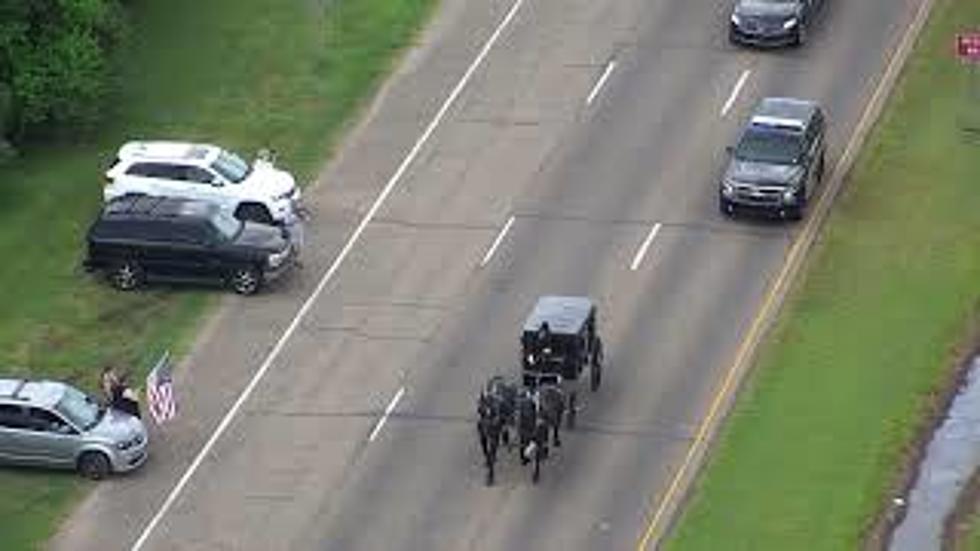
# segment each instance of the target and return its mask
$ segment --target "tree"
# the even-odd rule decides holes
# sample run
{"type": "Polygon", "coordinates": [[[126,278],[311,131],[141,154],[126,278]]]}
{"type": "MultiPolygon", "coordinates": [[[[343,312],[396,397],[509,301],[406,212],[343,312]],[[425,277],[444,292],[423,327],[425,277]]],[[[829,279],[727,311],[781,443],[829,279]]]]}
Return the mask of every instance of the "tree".
{"type": "Polygon", "coordinates": [[[0,126],[0,134],[17,140],[29,135],[70,129],[76,126],[94,123],[98,118],[108,86],[108,57],[110,49],[117,43],[122,27],[121,8],[118,0],[0,0],[0,126]],[[8,90],[10,98],[5,108],[2,95],[4,89],[8,90]]]}

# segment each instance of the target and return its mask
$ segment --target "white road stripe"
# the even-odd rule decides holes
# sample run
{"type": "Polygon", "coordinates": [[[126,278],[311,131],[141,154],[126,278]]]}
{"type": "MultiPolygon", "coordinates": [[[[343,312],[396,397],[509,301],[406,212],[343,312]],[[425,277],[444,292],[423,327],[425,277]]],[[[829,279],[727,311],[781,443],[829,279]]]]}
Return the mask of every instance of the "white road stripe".
{"type": "Polygon", "coordinates": [[[510,229],[515,220],[515,216],[511,216],[500,231],[491,246],[485,254],[480,264],[481,267],[485,266],[490,260],[495,252],[510,229]]]}
{"type": "Polygon", "coordinates": [[[590,105],[598,95],[613,71],[616,65],[616,61],[611,60],[607,65],[602,75],[590,92],[586,101],[587,105],[590,105]]]}
{"type": "Polygon", "coordinates": [[[655,223],[635,255],[630,267],[631,271],[636,271],[641,264],[651,244],[661,229],[662,223],[655,223]]]}
{"type": "Polygon", "coordinates": [[[746,82],[751,74],[751,70],[746,69],[742,73],[731,92],[720,113],[722,117],[726,116],[733,106],[746,82]]]}
{"type": "Polygon", "coordinates": [[[387,183],[318,284],[300,308],[252,378],[166,498],[164,502],[141,532],[130,550],[139,551],[180,495],[218,440],[271,367],[292,335],[326,286],[336,273],[381,206],[397,184],[469,82],[503,32],[516,16],[525,0],[516,0],[507,14],[492,34],[412,148],[387,183]]]}
{"type": "Polygon", "coordinates": [[[368,438],[369,442],[373,442],[402,397],[405,391],[405,387],[401,387],[386,408],[382,417],[380,418],[371,432],[368,438]]]}

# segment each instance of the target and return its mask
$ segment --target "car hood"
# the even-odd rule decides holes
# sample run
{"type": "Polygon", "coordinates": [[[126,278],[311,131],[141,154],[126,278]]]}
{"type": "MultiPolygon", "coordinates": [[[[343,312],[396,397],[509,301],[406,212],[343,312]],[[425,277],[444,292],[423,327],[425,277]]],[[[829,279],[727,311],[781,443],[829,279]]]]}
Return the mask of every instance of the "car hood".
{"type": "Polygon", "coordinates": [[[146,429],[142,422],[137,418],[124,412],[114,409],[108,408],[98,424],[89,431],[90,435],[96,437],[115,443],[116,442],[129,441],[138,436],[142,437],[145,441],[146,435],[146,429]]]}
{"type": "Polygon", "coordinates": [[[781,185],[789,185],[798,180],[803,175],[803,168],[798,166],[778,164],[732,159],[725,176],[729,180],[747,183],[781,185]]]}
{"type": "Polygon", "coordinates": [[[233,244],[236,246],[242,246],[250,248],[258,248],[272,252],[277,252],[283,249],[289,244],[280,227],[246,221],[238,235],[235,239],[233,244]]]}
{"type": "Polygon", "coordinates": [[[788,18],[799,14],[799,7],[797,3],[791,2],[760,2],[749,0],[739,2],[736,6],[734,12],[736,15],[746,17],[783,17],[788,18]]]}
{"type": "Polygon", "coordinates": [[[296,189],[296,182],[294,177],[288,172],[276,168],[273,164],[261,160],[254,163],[250,174],[243,183],[248,187],[252,189],[255,194],[265,197],[278,197],[288,194],[292,194],[296,189]]]}

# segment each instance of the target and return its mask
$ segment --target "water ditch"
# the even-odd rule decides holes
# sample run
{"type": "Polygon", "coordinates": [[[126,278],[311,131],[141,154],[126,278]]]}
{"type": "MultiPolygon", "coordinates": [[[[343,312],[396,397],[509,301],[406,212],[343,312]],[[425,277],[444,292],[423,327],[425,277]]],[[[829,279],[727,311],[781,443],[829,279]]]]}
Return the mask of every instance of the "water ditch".
{"type": "Polygon", "coordinates": [[[965,382],[954,398],[945,419],[933,435],[926,449],[924,458],[919,466],[914,485],[906,497],[899,504],[906,508],[904,517],[894,530],[888,547],[888,551],[916,551],[937,550],[941,548],[945,520],[953,512],[960,494],[965,488],[971,476],[980,465],[980,357],[975,357],[971,362],[965,382]]]}

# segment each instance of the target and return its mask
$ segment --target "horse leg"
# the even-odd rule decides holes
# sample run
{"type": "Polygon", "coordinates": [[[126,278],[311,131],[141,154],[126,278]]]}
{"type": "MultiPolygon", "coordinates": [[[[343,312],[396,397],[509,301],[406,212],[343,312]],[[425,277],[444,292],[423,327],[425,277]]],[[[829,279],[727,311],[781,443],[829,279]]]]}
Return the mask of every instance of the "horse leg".
{"type": "Polygon", "coordinates": [[[495,440],[497,440],[491,437],[486,458],[487,462],[486,464],[487,468],[486,483],[487,486],[491,486],[494,484],[495,474],[495,467],[497,447],[495,440]]]}
{"type": "Polygon", "coordinates": [[[540,473],[541,455],[542,453],[540,448],[535,452],[534,457],[534,463],[532,477],[532,482],[536,484],[540,478],[540,473]]]}

